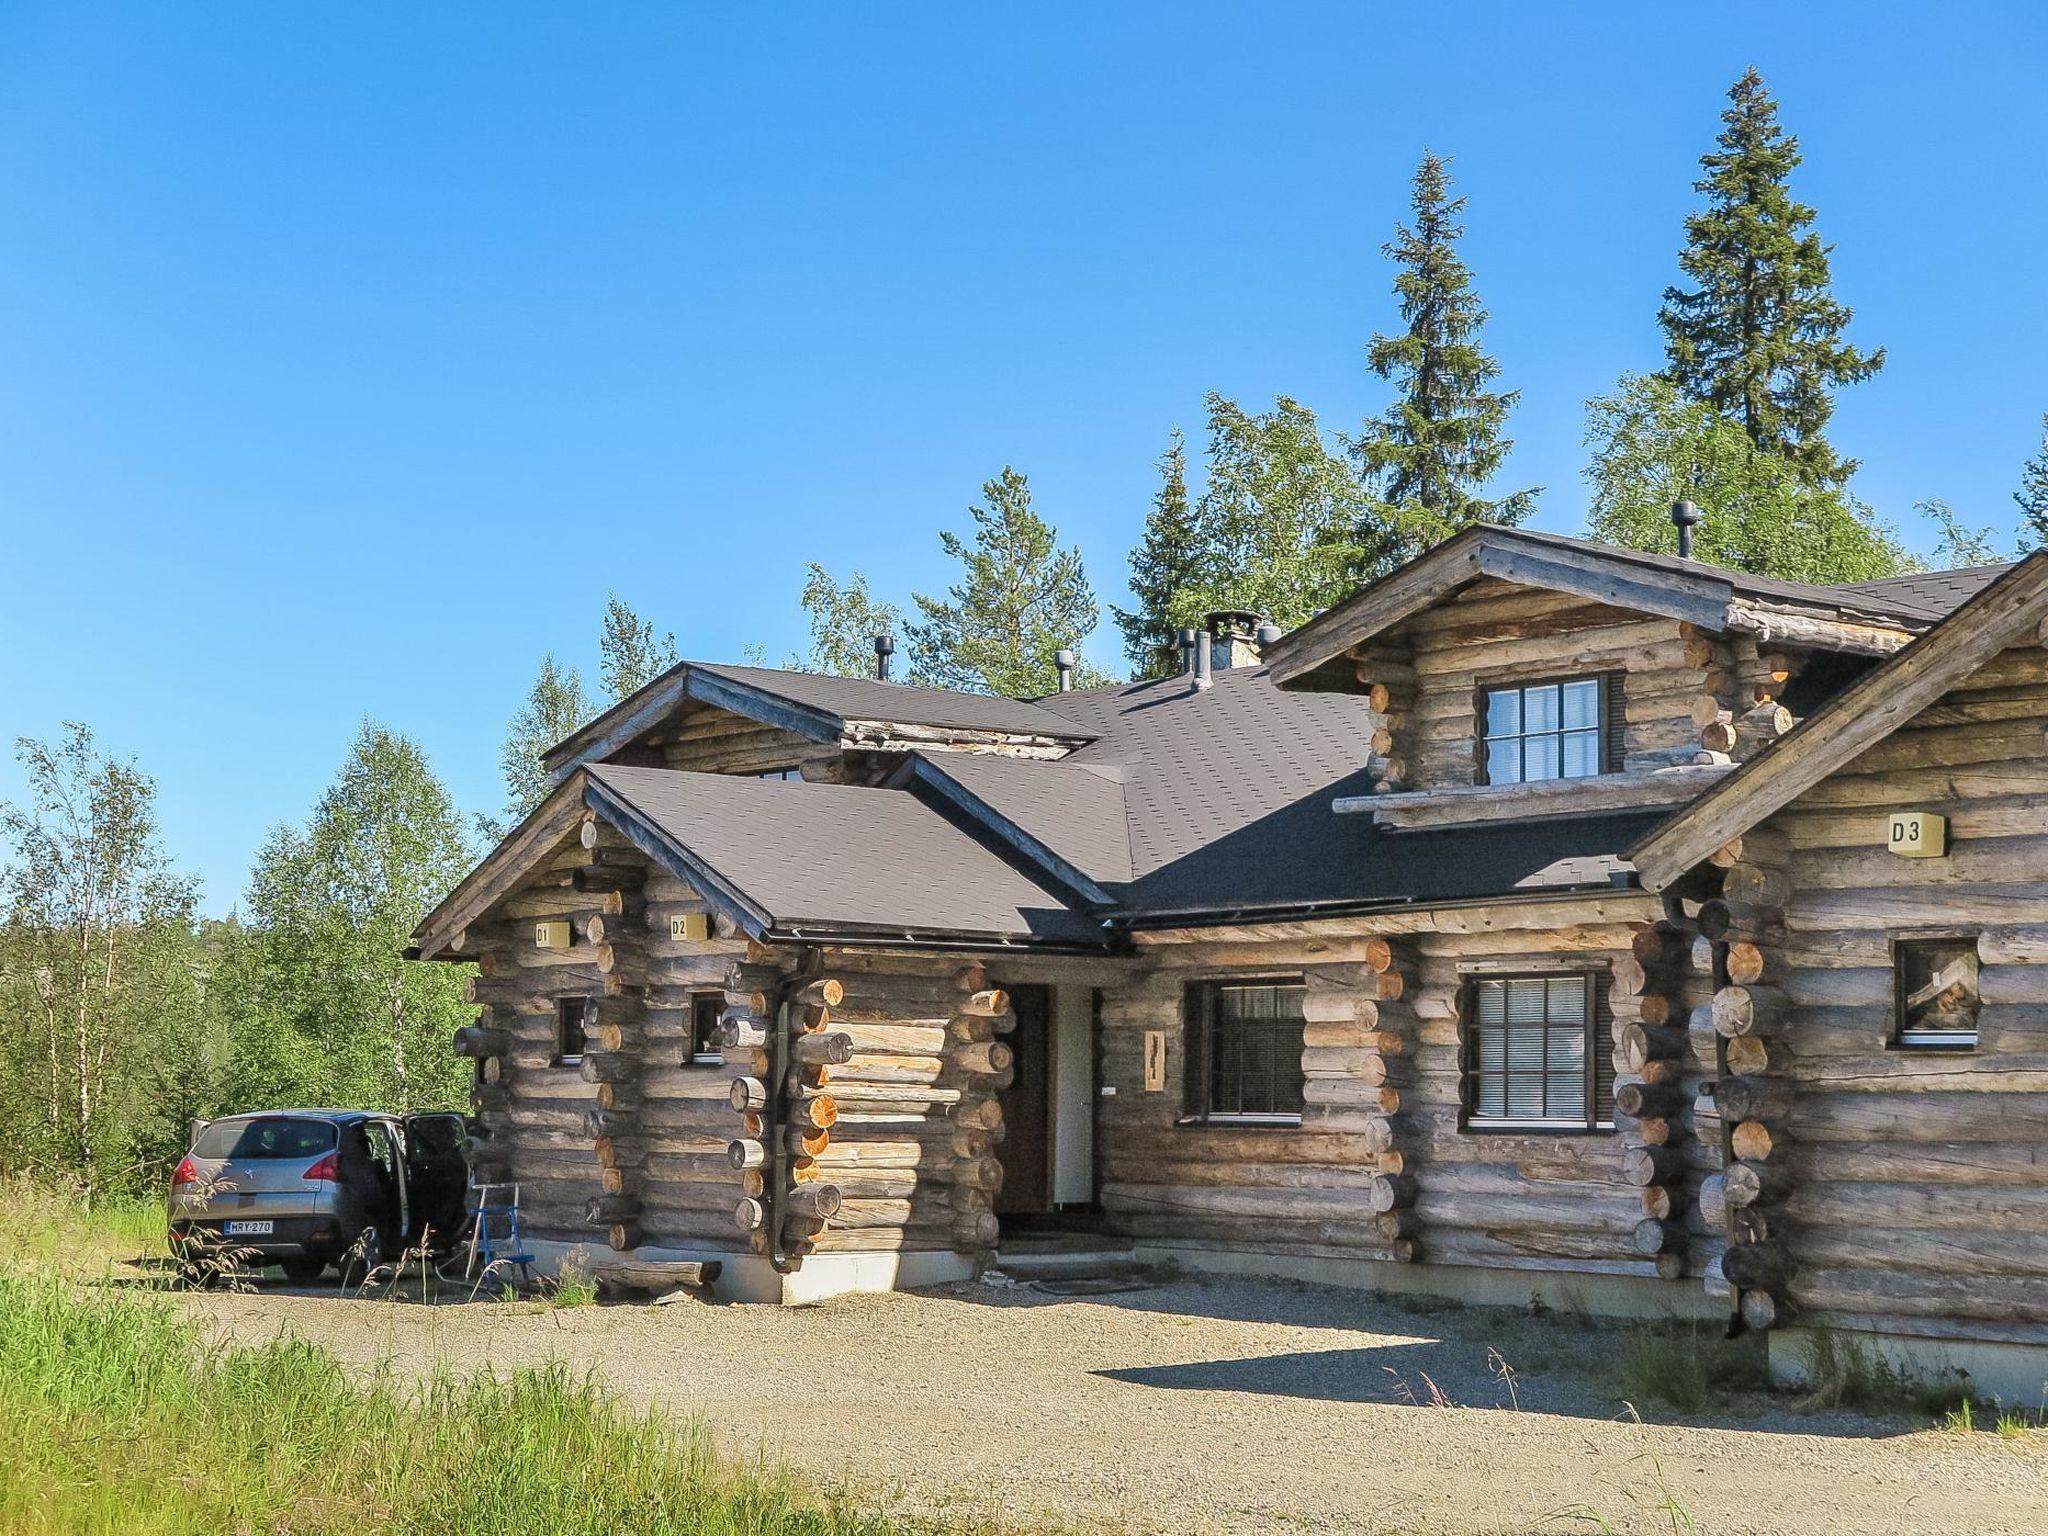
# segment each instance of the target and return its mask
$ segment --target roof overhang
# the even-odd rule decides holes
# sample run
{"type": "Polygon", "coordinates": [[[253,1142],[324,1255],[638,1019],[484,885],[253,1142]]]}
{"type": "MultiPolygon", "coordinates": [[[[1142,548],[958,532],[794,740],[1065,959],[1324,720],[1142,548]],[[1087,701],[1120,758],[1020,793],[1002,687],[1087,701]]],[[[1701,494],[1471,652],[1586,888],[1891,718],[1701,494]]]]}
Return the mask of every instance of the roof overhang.
{"type": "Polygon", "coordinates": [[[1703,564],[1692,570],[1618,549],[1480,524],[1465,530],[1350,597],[1268,647],[1264,660],[1279,685],[1296,683],[1473,581],[1488,577],[1689,623],[1709,633],[1750,632],[1771,643],[1885,656],[1909,643],[1923,622],[1880,611],[1872,600],[1846,594],[1839,601],[1819,588],[1811,599],[1747,591],[1738,574],[1703,564]]]}
{"type": "Polygon", "coordinates": [[[1112,946],[1114,937],[1105,925],[1099,939],[991,933],[934,926],[910,927],[853,921],[783,921],[740,885],[586,770],[577,767],[416,928],[408,956],[422,960],[469,958],[457,942],[465,930],[523,884],[544,859],[593,814],[624,836],[653,863],[694,888],[714,913],[730,921],[737,932],[764,942],[811,943],[829,942],[858,946],[1096,954],[1112,946]]]}
{"type": "Polygon", "coordinates": [[[913,721],[845,716],[727,675],[703,663],[681,662],[546,751],[542,759],[551,783],[559,783],[580,766],[609,758],[656,729],[689,704],[704,705],[789,732],[805,740],[855,750],[912,750],[922,747],[1001,748],[1056,757],[1095,738],[1077,727],[1070,733],[1035,733],[982,728],[933,726],[913,721]]]}
{"type": "Polygon", "coordinates": [[[1859,679],[1788,733],[1651,832],[1627,853],[1645,885],[1663,890],[1704,859],[1904,725],[2005,648],[2031,641],[2048,645],[2048,553],[2039,553],[2016,565],[1925,634],[1859,679]]]}

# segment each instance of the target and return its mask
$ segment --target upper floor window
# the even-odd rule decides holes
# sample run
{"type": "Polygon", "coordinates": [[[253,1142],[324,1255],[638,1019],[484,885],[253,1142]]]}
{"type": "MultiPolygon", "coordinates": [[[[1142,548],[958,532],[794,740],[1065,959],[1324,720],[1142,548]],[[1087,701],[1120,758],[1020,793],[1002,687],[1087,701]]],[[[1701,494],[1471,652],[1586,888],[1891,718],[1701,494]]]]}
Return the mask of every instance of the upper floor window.
{"type": "Polygon", "coordinates": [[[1468,983],[1464,1037],[1465,1123],[1475,1129],[1593,1130],[1611,1128],[1614,1114],[1611,1028],[1600,977],[1590,972],[1552,975],[1474,979],[1468,983]]]}
{"type": "Polygon", "coordinates": [[[1619,767],[1610,745],[1610,712],[1617,687],[1608,675],[1482,688],[1480,698],[1482,783],[1509,784],[1591,777],[1619,767]]]}
{"type": "Polygon", "coordinates": [[[1187,1111],[1190,1117],[1216,1122],[1298,1123],[1303,1109],[1303,984],[1294,978],[1240,982],[1209,982],[1190,985],[1187,998],[1187,1111]]]}
{"type": "Polygon", "coordinates": [[[1895,995],[1895,1044],[1909,1048],[1972,1049],[1978,1044],[1979,986],[1980,961],[1976,939],[1966,937],[1898,940],[1894,947],[1895,995]]]}
{"type": "Polygon", "coordinates": [[[751,776],[758,779],[792,781],[802,781],[802,772],[799,767],[791,766],[754,772],[751,776]]]}

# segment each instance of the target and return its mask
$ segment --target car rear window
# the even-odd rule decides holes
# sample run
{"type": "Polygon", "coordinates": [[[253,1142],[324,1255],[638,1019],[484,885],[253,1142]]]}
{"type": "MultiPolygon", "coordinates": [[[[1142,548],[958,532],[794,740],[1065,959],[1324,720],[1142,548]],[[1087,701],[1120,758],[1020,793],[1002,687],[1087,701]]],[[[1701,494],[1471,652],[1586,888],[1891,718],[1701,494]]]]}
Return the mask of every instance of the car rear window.
{"type": "Polygon", "coordinates": [[[336,1129],[330,1121],[289,1117],[269,1117],[243,1121],[216,1122],[203,1129],[193,1149],[194,1155],[208,1159],[286,1160],[316,1157],[336,1147],[336,1129]]]}

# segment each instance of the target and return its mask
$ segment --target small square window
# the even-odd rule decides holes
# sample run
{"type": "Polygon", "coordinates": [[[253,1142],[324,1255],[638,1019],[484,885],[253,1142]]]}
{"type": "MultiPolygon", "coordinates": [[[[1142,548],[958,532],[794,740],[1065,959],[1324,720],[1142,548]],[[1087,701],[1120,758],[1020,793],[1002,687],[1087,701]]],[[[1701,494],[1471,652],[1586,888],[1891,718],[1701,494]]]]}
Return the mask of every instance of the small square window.
{"type": "Polygon", "coordinates": [[[586,1047],[587,997],[559,997],[557,1007],[555,1049],[552,1064],[559,1066],[574,1066],[580,1064],[586,1047]]]}
{"type": "Polygon", "coordinates": [[[1975,938],[1902,939],[1895,943],[1895,1043],[1903,1048],[1972,1049],[1978,1044],[1979,986],[1980,962],[1975,938]]]}
{"type": "Polygon", "coordinates": [[[719,1027],[726,1005],[725,995],[721,992],[694,993],[691,999],[691,1046],[686,1065],[721,1066],[725,1060],[718,1038],[719,1027]]]}

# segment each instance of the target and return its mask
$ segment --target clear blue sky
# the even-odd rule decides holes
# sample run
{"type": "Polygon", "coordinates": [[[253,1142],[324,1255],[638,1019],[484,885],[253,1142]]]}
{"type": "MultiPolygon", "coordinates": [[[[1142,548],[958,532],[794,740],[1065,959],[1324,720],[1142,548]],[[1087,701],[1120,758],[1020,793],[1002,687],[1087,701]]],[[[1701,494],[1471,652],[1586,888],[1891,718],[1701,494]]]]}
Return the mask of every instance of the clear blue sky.
{"type": "Polygon", "coordinates": [[[77,717],[157,777],[166,841],[218,912],[233,906],[268,828],[305,815],[366,715],[416,737],[467,809],[496,809],[501,731],[546,649],[593,671],[598,617],[611,588],[708,659],[796,646],[803,562],[863,570],[894,597],[948,580],[935,538],[1005,461],[1030,473],[1039,505],[1084,551],[1100,597],[1116,600],[1169,428],[1198,429],[1205,390],[1258,402],[1287,391],[1347,428],[1385,398],[1361,353],[1393,320],[1384,242],[1422,147],[1451,154],[1505,384],[1521,389],[1512,480],[1545,485],[1540,527],[1580,527],[1582,401],[1660,356],[1654,317],[1728,83],[1755,62],[1808,153],[1796,190],[1817,205],[1859,341],[1890,349],[1885,373],[1844,398],[1834,440],[1865,460],[1859,493],[1901,523],[1929,495],[2009,532],[2012,488],[2048,409],[2048,23],[2040,6],[1011,6],[884,7],[77,5],[14,0],[0,26],[0,733],[45,735],[77,717]]]}

